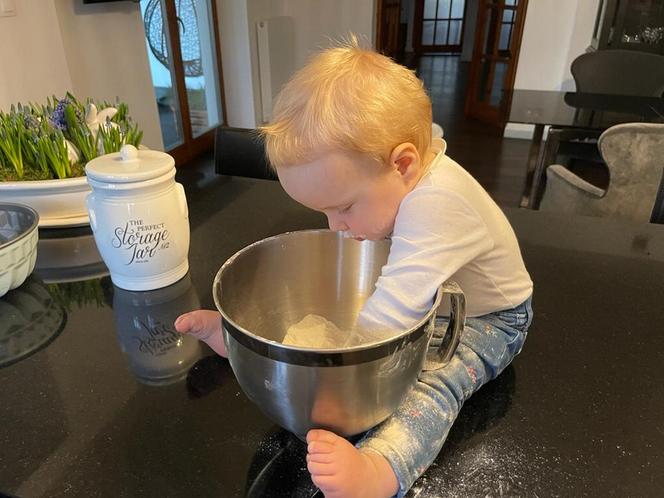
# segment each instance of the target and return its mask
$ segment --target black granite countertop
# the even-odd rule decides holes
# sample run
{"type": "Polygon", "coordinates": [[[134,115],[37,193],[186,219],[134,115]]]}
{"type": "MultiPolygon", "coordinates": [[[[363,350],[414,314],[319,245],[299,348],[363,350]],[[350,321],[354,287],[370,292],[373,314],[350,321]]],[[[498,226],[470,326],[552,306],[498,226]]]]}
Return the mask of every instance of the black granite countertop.
{"type": "MultiPolygon", "coordinates": [[[[304,444],[269,421],[241,392],[227,362],[193,341],[174,349],[172,321],[180,312],[197,307],[213,308],[210,282],[227,257],[251,242],[284,231],[325,226],[324,218],[293,203],[275,182],[191,174],[184,177],[189,201],[191,229],[190,274],[172,287],[136,296],[113,287],[87,228],[41,231],[37,271],[24,285],[0,299],[0,451],[0,492],[22,497],[85,496],[309,497],[317,493],[306,473],[304,444]]],[[[535,285],[535,319],[523,352],[501,376],[481,389],[464,407],[438,459],[410,492],[411,497],[465,496],[661,496],[664,482],[664,226],[630,224],[602,219],[565,217],[530,211],[508,210],[535,285]]]]}

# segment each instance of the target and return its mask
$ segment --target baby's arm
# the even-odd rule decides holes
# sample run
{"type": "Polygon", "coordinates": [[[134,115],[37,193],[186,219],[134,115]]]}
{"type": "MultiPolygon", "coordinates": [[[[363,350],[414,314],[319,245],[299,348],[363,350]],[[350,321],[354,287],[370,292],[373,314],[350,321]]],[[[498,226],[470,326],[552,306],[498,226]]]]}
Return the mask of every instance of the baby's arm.
{"type": "Polygon", "coordinates": [[[376,284],[375,290],[363,307],[359,315],[357,325],[361,328],[390,328],[396,330],[407,330],[420,320],[430,309],[438,288],[462,267],[480,255],[490,250],[494,244],[483,221],[466,201],[455,194],[424,188],[416,196],[406,199],[400,207],[395,225],[389,257],[376,284]]]}
{"type": "Polygon", "coordinates": [[[174,325],[178,333],[187,334],[191,335],[204,342],[219,355],[223,357],[228,357],[223,337],[221,323],[221,316],[218,311],[206,310],[197,310],[180,315],[176,320],[174,325]]]}

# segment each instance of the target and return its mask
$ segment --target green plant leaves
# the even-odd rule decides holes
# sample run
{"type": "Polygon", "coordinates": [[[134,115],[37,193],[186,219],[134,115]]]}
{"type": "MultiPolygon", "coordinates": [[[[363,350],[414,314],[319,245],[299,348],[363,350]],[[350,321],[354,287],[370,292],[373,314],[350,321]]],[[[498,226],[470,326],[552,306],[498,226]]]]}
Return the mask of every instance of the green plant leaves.
{"type": "MultiPolygon", "coordinates": [[[[104,123],[87,123],[85,117],[93,102],[89,97],[84,104],[68,91],[64,98],[51,97],[42,105],[33,103],[12,105],[8,114],[0,111],[0,181],[31,180],[61,178],[84,175],[84,164],[100,155],[119,151],[123,144],[128,143],[138,147],[142,141],[143,133],[130,117],[128,107],[124,102],[114,104],[118,112],[104,123]],[[76,152],[71,154],[69,149],[73,147],[76,152]]],[[[100,109],[111,107],[107,102],[94,104],[100,109]]]]}

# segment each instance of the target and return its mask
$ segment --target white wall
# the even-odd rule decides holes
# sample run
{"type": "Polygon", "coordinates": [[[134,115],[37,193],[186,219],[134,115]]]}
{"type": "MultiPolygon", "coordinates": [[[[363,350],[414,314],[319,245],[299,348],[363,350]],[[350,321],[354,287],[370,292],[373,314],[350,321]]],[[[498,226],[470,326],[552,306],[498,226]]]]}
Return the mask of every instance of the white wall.
{"type": "Polygon", "coordinates": [[[545,0],[537,2],[529,2],[526,17],[514,88],[521,89],[546,90],[560,90],[562,82],[564,68],[575,23],[574,21],[579,0],[545,0]]]}
{"type": "Polygon", "coordinates": [[[56,11],[74,93],[79,96],[114,102],[117,97],[128,104],[131,116],[144,132],[144,144],[153,149],[163,149],[163,145],[155,96],[152,85],[142,20],[138,4],[126,2],[92,5],[84,5],[78,0],[55,0],[56,11]]]}
{"type": "MultiPolygon", "coordinates": [[[[514,85],[515,89],[546,90],[550,91],[573,90],[574,86],[569,69],[571,63],[577,56],[583,54],[590,43],[599,0],[537,0],[528,3],[524,30],[514,85]]],[[[504,136],[518,138],[531,138],[533,126],[525,125],[507,124],[504,136]]]]}
{"type": "Polygon", "coordinates": [[[72,86],[59,29],[54,5],[52,1],[38,0],[21,0],[16,3],[17,16],[13,17],[0,17],[0,110],[8,111],[11,104],[22,102],[45,102],[46,97],[54,95],[61,97],[66,91],[71,90],[72,86]]]}
{"type": "MultiPolygon", "coordinates": [[[[139,6],[128,2],[84,6],[80,0],[17,0],[17,17],[0,18],[0,109],[5,109],[15,102],[40,101],[53,94],[60,96],[69,90],[79,96],[114,101],[116,96],[129,104],[131,114],[145,132],[145,144],[154,149],[163,149],[157,109],[150,73],[139,6]]],[[[363,38],[368,45],[374,45],[374,0],[217,0],[228,124],[233,126],[254,127],[259,124],[260,100],[256,34],[256,21],[267,17],[288,16],[293,17],[294,69],[302,67],[311,53],[329,45],[352,32],[363,38]]]]}
{"type": "Polygon", "coordinates": [[[576,14],[573,29],[569,41],[569,45],[565,61],[563,67],[561,89],[567,91],[573,91],[575,87],[570,70],[571,63],[575,58],[584,53],[590,44],[592,33],[594,26],[600,0],[579,0],[577,6],[576,14]]]}
{"type": "Polygon", "coordinates": [[[16,2],[17,16],[0,18],[0,109],[7,110],[13,102],[45,102],[46,97],[54,95],[61,98],[68,90],[81,98],[91,97],[95,99],[114,101],[117,96],[129,105],[131,115],[144,132],[144,143],[152,148],[163,149],[155,98],[152,89],[142,23],[138,5],[126,2],[114,4],[83,6],[81,0],[21,0],[16,2]]]}
{"type": "Polygon", "coordinates": [[[230,126],[246,128],[256,128],[256,113],[251,62],[250,35],[248,28],[248,19],[247,4],[245,0],[217,0],[222,65],[227,121],[230,126]]]}
{"type": "Polygon", "coordinates": [[[253,127],[261,123],[261,105],[256,24],[259,20],[279,16],[290,16],[293,20],[293,70],[301,68],[311,54],[352,32],[363,38],[368,45],[374,45],[374,0],[217,0],[219,10],[224,81],[226,89],[226,101],[229,124],[233,126],[253,127]]]}
{"type": "Polygon", "coordinates": [[[281,0],[270,2],[274,9],[271,15],[278,16],[291,16],[294,21],[294,56],[296,69],[301,68],[312,53],[329,46],[335,41],[352,33],[364,38],[369,45],[374,46],[374,30],[375,26],[374,7],[374,0],[281,0]]]}
{"type": "MultiPolygon", "coordinates": [[[[246,28],[249,34],[249,43],[251,70],[251,78],[253,94],[254,110],[254,119],[256,124],[259,125],[263,123],[262,116],[262,106],[260,82],[257,31],[256,26],[257,22],[263,19],[284,15],[281,12],[285,10],[284,4],[289,0],[247,0],[247,23],[246,28]]],[[[291,56],[296,59],[295,50],[291,56]]],[[[295,22],[292,27],[295,29],[295,22]]]]}

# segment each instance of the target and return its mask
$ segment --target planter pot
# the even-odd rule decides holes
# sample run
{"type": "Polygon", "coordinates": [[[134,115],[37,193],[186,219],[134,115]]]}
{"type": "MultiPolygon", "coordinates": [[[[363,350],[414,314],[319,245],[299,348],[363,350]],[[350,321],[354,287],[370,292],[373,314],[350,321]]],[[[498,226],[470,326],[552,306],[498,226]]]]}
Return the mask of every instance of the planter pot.
{"type": "Polygon", "coordinates": [[[26,204],[36,210],[39,215],[39,226],[44,228],[49,227],[79,226],[88,224],[89,220],[85,203],[85,198],[90,192],[90,188],[87,182],[87,177],[82,177],[51,180],[4,182],[0,182],[0,198],[5,202],[26,204]]]}

